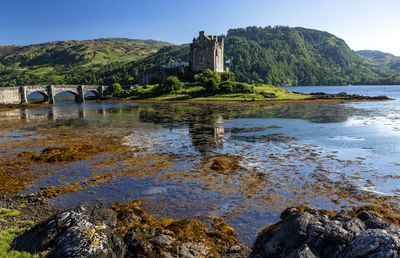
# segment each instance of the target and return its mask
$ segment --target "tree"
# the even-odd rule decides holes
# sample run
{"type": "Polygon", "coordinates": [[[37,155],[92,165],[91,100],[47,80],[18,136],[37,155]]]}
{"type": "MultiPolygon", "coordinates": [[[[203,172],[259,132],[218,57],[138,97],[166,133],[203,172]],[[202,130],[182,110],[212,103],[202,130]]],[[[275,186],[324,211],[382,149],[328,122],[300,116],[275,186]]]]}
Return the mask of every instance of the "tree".
{"type": "Polygon", "coordinates": [[[222,82],[221,81],[221,75],[217,72],[210,70],[211,69],[206,69],[206,70],[199,74],[196,74],[194,77],[195,81],[200,83],[208,92],[214,92],[218,90],[218,83],[222,82]]]}
{"type": "Polygon", "coordinates": [[[116,97],[120,96],[123,92],[124,91],[121,87],[119,83],[113,83],[111,87],[111,95],[115,97],[116,97]]]}
{"type": "Polygon", "coordinates": [[[159,92],[164,93],[170,93],[175,92],[180,90],[184,87],[184,83],[180,81],[178,77],[176,76],[168,76],[165,81],[158,85],[160,86],[156,87],[158,88],[159,92]]]}

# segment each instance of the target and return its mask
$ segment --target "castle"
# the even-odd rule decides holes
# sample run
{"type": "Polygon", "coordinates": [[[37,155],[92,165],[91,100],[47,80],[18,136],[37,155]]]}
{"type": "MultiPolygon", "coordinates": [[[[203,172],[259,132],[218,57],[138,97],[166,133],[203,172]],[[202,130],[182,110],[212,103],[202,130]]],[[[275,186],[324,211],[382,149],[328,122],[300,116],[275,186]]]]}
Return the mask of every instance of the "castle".
{"type": "Polygon", "coordinates": [[[190,51],[189,62],[191,71],[196,72],[200,72],[206,69],[210,69],[217,72],[224,72],[224,39],[217,36],[206,36],[203,30],[199,32],[199,37],[193,39],[193,43],[190,44],[190,51]]]}
{"type": "Polygon", "coordinates": [[[184,78],[191,74],[201,72],[207,69],[218,72],[222,72],[226,71],[224,64],[224,39],[217,36],[206,36],[204,31],[200,31],[198,39],[194,38],[190,46],[189,62],[185,62],[181,60],[174,60],[169,58],[167,62],[160,66],[140,72],[138,78],[138,85],[144,85],[153,84],[164,80],[169,76],[176,76],[180,78],[184,78]]]}

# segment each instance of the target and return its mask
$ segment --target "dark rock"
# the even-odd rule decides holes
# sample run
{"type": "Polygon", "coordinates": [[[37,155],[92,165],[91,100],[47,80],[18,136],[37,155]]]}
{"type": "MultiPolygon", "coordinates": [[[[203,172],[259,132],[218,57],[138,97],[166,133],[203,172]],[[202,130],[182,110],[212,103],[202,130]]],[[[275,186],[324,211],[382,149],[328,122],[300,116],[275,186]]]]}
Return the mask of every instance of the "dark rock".
{"type": "Polygon", "coordinates": [[[309,93],[309,95],[326,95],[326,93],[322,92],[316,92],[312,93],[309,93]]]}
{"type": "Polygon", "coordinates": [[[278,96],[276,94],[272,93],[266,93],[262,94],[264,97],[265,98],[277,98],[278,96]]]}
{"type": "Polygon", "coordinates": [[[356,218],[352,218],[345,220],[343,223],[343,228],[348,232],[354,235],[353,236],[353,237],[360,234],[360,233],[366,229],[366,226],[360,219],[356,218]]]}
{"type": "Polygon", "coordinates": [[[346,249],[339,257],[398,257],[400,249],[400,233],[398,230],[395,232],[389,232],[385,230],[379,229],[368,229],[357,236],[349,245],[346,249]]]}
{"type": "Polygon", "coordinates": [[[139,257],[155,257],[155,255],[152,250],[151,245],[147,243],[144,241],[139,240],[136,236],[134,232],[130,231],[125,235],[124,239],[127,249],[126,257],[128,258],[139,257]]]}
{"type": "Polygon", "coordinates": [[[359,218],[364,221],[375,218],[376,217],[377,217],[375,212],[363,210],[363,212],[362,210],[358,216],[358,218],[359,218]]]}
{"type": "Polygon", "coordinates": [[[299,92],[291,91],[293,93],[303,95],[309,95],[307,93],[303,93],[299,92]]]}
{"type": "Polygon", "coordinates": [[[287,258],[315,258],[318,257],[314,255],[314,254],[308,246],[308,245],[304,244],[301,248],[295,250],[288,255],[287,258]]]}
{"type": "Polygon", "coordinates": [[[112,210],[105,208],[98,208],[82,206],[76,209],[64,212],[55,216],[50,219],[39,224],[16,239],[12,244],[12,249],[34,253],[39,253],[45,251],[49,252],[48,257],[121,257],[125,255],[125,246],[120,238],[115,235],[113,231],[116,224],[116,215],[112,210]]]}
{"type": "Polygon", "coordinates": [[[336,94],[327,94],[323,92],[317,92],[308,94],[313,96],[313,99],[334,99],[357,100],[392,100],[386,96],[382,95],[378,96],[364,96],[356,94],[349,94],[345,92],[341,92],[336,94]]]}
{"type": "Polygon", "coordinates": [[[288,208],[281,214],[281,221],[275,224],[277,226],[267,228],[259,235],[251,257],[352,257],[398,257],[400,254],[400,227],[394,224],[388,222],[380,215],[373,211],[366,210],[361,212],[354,217],[350,216],[351,212],[343,211],[335,216],[331,213],[329,217],[326,212],[309,209],[304,209],[300,212],[298,208],[288,208]]]}

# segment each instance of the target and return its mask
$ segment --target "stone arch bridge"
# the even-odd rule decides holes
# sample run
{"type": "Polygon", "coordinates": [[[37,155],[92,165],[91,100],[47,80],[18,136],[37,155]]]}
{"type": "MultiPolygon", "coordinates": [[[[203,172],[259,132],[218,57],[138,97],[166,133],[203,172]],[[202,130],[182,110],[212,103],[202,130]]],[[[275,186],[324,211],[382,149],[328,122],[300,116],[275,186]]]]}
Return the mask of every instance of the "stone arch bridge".
{"type": "Polygon", "coordinates": [[[0,87],[0,104],[27,104],[29,95],[35,92],[39,93],[44,97],[44,101],[51,104],[55,104],[55,96],[62,92],[68,92],[74,94],[76,103],[83,103],[85,100],[84,96],[88,92],[93,92],[97,99],[104,99],[105,95],[109,92],[111,86],[97,85],[48,85],[46,86],[26,86],[4,87],[0,87]]]}

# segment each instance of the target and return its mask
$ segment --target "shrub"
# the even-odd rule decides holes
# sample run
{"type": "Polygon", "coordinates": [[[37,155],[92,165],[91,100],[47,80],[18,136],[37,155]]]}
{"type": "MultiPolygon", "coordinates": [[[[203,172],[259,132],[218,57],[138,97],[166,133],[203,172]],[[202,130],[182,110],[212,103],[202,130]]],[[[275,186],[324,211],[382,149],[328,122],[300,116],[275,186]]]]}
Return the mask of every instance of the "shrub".
{"type": "Polygon", "coordinates": [[[213,78],[209,78],[211,79],[206,79],[204,84],[203,86],[205,87],[206,91],[211,92],[215,92],[219,90],[218,84],[216,80],[213,78]]]}
{"type": "Polygon", "coordinates": [[[255,86],[244,83],[233,82],[229,81],[226,81],[219,84],[219,92],[224,93],[255,93],[255,86]]]}
{"type": "Polygon", "coordinates": [[[235,92],[240,93],[253,93],[255,92],[255,88],[254,85],[250,85],[245,83],[236,83],[235,92]]]}
{"type": "Polygon", "coordinates": [[[130,93],[130,95],[139,95],[143,93],[143,87],[139,86],[140,85],[135,85],[135,86],[131,88],[130,93]]]}
{"type": "Polygon", "coordinates": [[[234,93],[235,85],[235,83],[229,81],[225,81],[219,84],[219,88],[220,92],[225,93],[234,93]]]}
{"type": "Polygon", "coordinates": [[[178,77],[174,76],[170,76],[156,88],[159,93],[169,93],[176,92],[184,88],[184,83],[180,81],[178,77]]]}
{"type": "Polygon", "coordinates": [[[235,80],[235,74],[231,72],[222,72],[221,74],[220,72],[221,80],[222,82],[229,81],[230,81],[234,82],[235,80]]]}
{"type": "Polygon", "coordinates": [[[222,82],[221,81],[221,75],[217,72],[211,71],[210,69],[206,69],[205,71],[199,74],[196,74],[194,77],[195,81],[200,83],[208,92],[214,92],[218,90],[218,83],[222,82]]]}
{"type": "Polygon", "coordinates": [[[124,91],[121,87],[119,83],[115,83],[111,85],[111,95],[114,97],[121,97],[119,96],[123,95],[124,91]]]}

